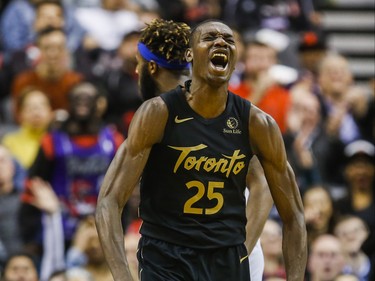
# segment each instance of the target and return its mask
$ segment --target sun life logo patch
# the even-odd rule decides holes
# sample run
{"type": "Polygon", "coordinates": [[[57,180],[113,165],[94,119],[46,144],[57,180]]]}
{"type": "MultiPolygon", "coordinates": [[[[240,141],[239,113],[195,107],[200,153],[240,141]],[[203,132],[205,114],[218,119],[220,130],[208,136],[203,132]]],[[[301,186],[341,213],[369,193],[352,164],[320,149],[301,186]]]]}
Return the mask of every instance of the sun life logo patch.
{"type": "Polygon", "coordinates": [[[237,119],[233,117],[229,117],[227,121],[227,127],[230,129],[236,129],[238,127],[238,123],[237,119]]]}
{"type": "Polygon", "coordinates": [[[226,122],[226,124],[227,128],[223,128],[223,132],[227,134],[241,134],[242,132],[238,127],[239,123],[237,119],[233,117],[229,117],[226,122]]]}

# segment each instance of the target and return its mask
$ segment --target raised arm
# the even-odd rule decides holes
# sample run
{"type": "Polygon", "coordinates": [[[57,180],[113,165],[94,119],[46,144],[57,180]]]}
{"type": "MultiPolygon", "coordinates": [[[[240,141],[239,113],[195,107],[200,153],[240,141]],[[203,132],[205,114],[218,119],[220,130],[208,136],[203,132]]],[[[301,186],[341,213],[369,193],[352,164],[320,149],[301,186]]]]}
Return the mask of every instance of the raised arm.
{"type": "Polygon", "coordinates": [[[128,136],[125,142],[121,145],[112,162],[106,174],[99,194],[96,215],[96,222],[99,236],[106,259],[115,281],[127,281],[132,280],[126,257],[124,246],[124,237],[121,222],[121,214],[124,206],[128,200],[140,178],[147,161],[150,152],[153,145],[161,140],[168,115],[167,109],[161,98],[154,98],[144,103],[136,113],[131,123],[128,136]]]}
{"type": "Polygon", "coordinates": [[[287,161],[285,146],[279,128],[273,119],[253,105],[251,112],[250,121],[250,127],[251,145],[263,168],[274,202],[283,222],[283,253],[288,281],[303,281],[306,266],[307,254],[306,229],[302,202],[298,187],[296,183],[294,172],[287,161]]]}

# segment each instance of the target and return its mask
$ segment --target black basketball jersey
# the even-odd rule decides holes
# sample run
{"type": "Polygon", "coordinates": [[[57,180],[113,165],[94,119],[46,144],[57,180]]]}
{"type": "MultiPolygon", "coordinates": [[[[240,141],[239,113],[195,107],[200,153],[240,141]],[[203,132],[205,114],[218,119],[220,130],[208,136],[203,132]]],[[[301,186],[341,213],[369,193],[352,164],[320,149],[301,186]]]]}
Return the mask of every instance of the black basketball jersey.
{"type": "Polygon", "coordinates": [[[167,106],[169,114],[162,141],[153,146],[141,180],[141,192],[140,215],[143,220],[141,234],[172,243],[195,248],[213,248],[236,245],[245,242],[245,226],[246,222],[244,189],[246,188],[246,177],[249,161],[252,155],[249,143],[249,134],[248,130],[250,103],[229,91],[226,109],[220,116],[212,119],[203,118],[191,109],[186,100],[184,92],[181,87],[161,95],[167,106]]]}

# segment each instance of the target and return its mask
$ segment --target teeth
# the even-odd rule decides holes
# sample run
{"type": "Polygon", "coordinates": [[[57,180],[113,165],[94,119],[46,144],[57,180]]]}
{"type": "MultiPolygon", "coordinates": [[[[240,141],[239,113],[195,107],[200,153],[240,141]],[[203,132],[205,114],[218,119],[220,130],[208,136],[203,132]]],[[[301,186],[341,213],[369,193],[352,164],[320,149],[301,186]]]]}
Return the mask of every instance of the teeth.
{"type": "Polygon", "coordinates": [[[224,59],[225,62],[227,62],[227,55],[220,53],[216,53],[214,54],[213,54],[212,58],[220,57],[224,59]]]}

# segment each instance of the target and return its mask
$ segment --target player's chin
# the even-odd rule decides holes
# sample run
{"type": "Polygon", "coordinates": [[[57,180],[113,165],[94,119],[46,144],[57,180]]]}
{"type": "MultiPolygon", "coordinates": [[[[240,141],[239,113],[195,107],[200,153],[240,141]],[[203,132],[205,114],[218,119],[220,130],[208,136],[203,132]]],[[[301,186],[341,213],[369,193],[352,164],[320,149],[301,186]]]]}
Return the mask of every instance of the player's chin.
{"type": "Polygon", "coordinates": [[[211,63],[209,63],[209,65],[208,69],[211,79],[220,81],[225,82],[229,81],[230,78],[233,71],[232,70],[229,66],[228,64],[224,67],[215,65],[211,63]]]}
{"type": "Polygon", "coordinates": [[[221,74],[215,73],[210,73],[209,77],[208,78],[208,82],[209,80],[211,84],[217,84],[218,86],[225,83],[229,83],[228,82],[231,76],[226,73],[219,73],[221,74]]]}

